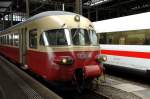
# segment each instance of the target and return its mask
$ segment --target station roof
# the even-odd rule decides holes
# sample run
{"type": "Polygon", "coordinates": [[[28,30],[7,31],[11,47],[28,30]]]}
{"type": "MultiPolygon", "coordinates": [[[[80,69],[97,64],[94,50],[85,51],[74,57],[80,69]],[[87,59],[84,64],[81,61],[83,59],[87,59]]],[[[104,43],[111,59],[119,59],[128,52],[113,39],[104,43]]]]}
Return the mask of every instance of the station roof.
{"type": "MultiPolygon", "coordinates": [[[[59,7],[61,7],[63,3],[67,5],[65,6],[73,6],[74,0],[29,0],[30,6],[29,4],[30,9],[29,7],[31,15],[33,15],[39,13],[43,11],[51,10],[55,10],[56,7],[59,11],[61,8],[59,7]]],[[[4,15],[8,13],[12,13],[10,11],[11,6],[12,7],[12,11],[15,12],[26,12],[26,0],[0,0],[0,18],[4,15]]]]}
{"type": "Polygon", "coordinates": [[[2,17],[2,13],[7,12],[7,10],[10,6],[12,3],[11,1],[0,1],[0,14],[1,12],[0,17],[2,17]]]}
{"type": "MultiPolygon", "coordinates": [[[[138,13],[150,11],[150,0],[81,0],[83,5],[83,15],[86,17],[88,17],[88,11],[90,8],[90,19],[93,21],[98,20],[102,20],[112,18],[119,17],[127,15],[136,14],[138,13]],[[96,11],[98,11],[99,15],[97,16],[99,16],[96,20],[96,11]]],[[[29,0],[30,4],[30,14],[31,16],[41,12],[49,10],[49,11],[56,10],[60,10],[62,9],[62,5],[64,2],[65,6],[65,10],[67,11],[74,12],[75,0],[29,0]]],[[[12,11],[15,12],[26,12],[25,6],[26,4],[25,0],[0,0],[0,18],[5,15],[5,14],[10,13],[10,8],[12,5],[12,11]]]]}

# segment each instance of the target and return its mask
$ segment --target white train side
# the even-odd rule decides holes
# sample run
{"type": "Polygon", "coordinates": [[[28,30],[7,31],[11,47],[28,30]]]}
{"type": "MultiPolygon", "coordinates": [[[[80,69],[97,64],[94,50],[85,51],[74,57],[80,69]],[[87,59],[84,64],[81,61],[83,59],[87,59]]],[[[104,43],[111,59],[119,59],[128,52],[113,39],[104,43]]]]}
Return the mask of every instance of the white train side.
{"type": "Polygon", "coordinates": [[[107,60],[105,63],[105,64],[109,64],[111,66],[128,67],[128,68],[140,70],[145,71],[149,71],[150,69],[150,18],[150,12],[146,12],[148,13],[145,13],[133,15],[117,18],[106,20],[101,21],[93,22],[94,28],[95,26],[96,30],[98,36],[101,49],[101,53],[107,56],[107,60]]]}

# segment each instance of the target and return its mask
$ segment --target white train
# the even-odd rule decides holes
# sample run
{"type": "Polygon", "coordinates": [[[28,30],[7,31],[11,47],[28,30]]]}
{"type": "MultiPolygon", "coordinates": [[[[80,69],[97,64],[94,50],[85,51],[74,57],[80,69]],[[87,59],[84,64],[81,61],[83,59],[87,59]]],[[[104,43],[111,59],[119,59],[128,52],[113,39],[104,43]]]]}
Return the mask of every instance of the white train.
{"type": "Polygon", "coordinates": [[[150,69],[150,12],[145,12],[147,13],[144,13],[133,15],[117,18],[106,20],[101,21],[93,22],[95,28],[98,36],[101,49],[101,53],[107,56],[107,60],[105,63],[105,64],[109,64],[108,66],[114,67],[112,66],[123,67],[127,67],[128,69],[144,71],[146,74],[150,69]]]}

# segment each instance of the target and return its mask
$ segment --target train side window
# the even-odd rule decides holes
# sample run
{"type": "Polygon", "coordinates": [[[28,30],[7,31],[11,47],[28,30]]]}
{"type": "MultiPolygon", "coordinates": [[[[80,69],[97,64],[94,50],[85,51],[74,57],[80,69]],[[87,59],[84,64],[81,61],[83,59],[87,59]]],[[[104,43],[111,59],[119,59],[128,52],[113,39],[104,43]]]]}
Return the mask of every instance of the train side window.
{"type": "Polygon", "coordinates": [[[2,35],[1,37],[1,45],[2,43],[2,35]]]}
{"type": "Polygon", "coordinates": [[[29,33],[29,47],[31,48],[35,48],[36,50],[37,46],[37,29],[32,29],[34,30],[30,30],[29,33]]]}
{"type": "Polygon", "coordinates": [[[7,44],[7,35],[5,35],[5,44],[7,44]]]}
{"type": "Polygon", "coordinates": [[[1,43],[2,45],[2,36],[0,37],[1,43]]]}
{"type": "Polygon", "coordinates": [[[124,45],[125,45],[125,37],[120,37],[119,40],[119,44],[124,45]]]}
{"type": "Polygon", "coordinates": [[[145,42],[145,34],[143,33],[136,33],[136,31],[128,33],[127,38],[127,44],[132,45],[143,45],[145,42]]]}
{"type": "Polygon", "coordinates": [[[3,36],[1,36],[1,44],[3,44],[3,36]]]}
{"type": "Polygon", "coordinates": [[[106,35],[108,34],[104,33],[100,33],[99,38],[99,44],[107,44],[107,39],[106,35]]]}
{"type": "Polygon", "coordinates": [[[2,35],[1,37],[1,45],[2,43],[2,35]]]}
{"type": "Polygon", "coordinates": [[[108,36],[107,43],[108,44],[114,44],[115,40],[114,42],[113,35],[108,35],[107,38],[108,36]]]}
{"type": "Polygon", "coordinates": [[[7,35],[5,35],[5,44],[7,44],[7,35]]]}
{"type": "Polygon", "coordinates": [[[4,35],[2,38],[3,43],[4,45],[4,35]]]}
{"type": "Polygon", "coordinates": [[[1,43],[1,36],[0,38],[0,45],[1,43]]]}
{"type": "Polygon", "coordinates": [[[3,45],[5,43],[4,39],[4,35],[2,38],[3,40],[3,45]]]}
{"type": "Polygon", "coordinates": [[[14,46],[13,45],[13,34],[11,34],[10,37],[10,45],[14,46]]]}
{"type": "Polygon", "coordinates": [[[1,38],[1,45],[2,43],[2,36],[1,38]]]}
{"type": "Polygon", "coordinates": [[[144,45],[150,45],[150,30],[146,30],[144,31],[145,33],[145,38],[144,45]]]}
{"type": "Polygon", "coordinates": [[[11,39],[10,41],[11,35],[10,34],[8,35],[9,39],[8,37],[9,43],[7,44],[11,45],[11,39]]]}
{"type": "Polygon", "coordinates": [[[4,45],[5,43],[5,34],[4,36],[4,45]]]}
{"type": "Polygon", "coordinates": [[[9,35],[6,36],[7,40],[7,46],[9,43],[9,35]]]}
{"type": "Polygon", "coordinates": [[[3,44],[3,39],[1,35],[1,44],[3,44]]]}
{"type": "Polygon", "coordinates": [[[2,43],[2,36],[1,38],[1,45],[2,43]]]}
{"type": "Polygon", "coordinates": [[[3,35],[1,38],[1,44],[3,44],[3,35]]]}
{"type": "Polygon", "coordinates": [[[17,33],[15,34],[14,34],[13,38],[14,42],[14,46],[19,46],[19,34],[17,33]]]}
{"type": "Polygon", "coordinates": [[[2,44],[4,44],[4,39],[2,35],[2,44]]]}
{"type": "Polygon", "coordinates": [[[6,44],[6,34],[4,37],[4,44],[6,44]]]}
{"type": "Polygon", "coordinates": [[[2,45],[4,40],[3,37],[3,36],[1,37],[2,41],[1,39],[2,45]]]}
{"type": "Polygon", "coordinates": [[[1,37],[1,45],[2,43],[2,35],[1,37]]]}

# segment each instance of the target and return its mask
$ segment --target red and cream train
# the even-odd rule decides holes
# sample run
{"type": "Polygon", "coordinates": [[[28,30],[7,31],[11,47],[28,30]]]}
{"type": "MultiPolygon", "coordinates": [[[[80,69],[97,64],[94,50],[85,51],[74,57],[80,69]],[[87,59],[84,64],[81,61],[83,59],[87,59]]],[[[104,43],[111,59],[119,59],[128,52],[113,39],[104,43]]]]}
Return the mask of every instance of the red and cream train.
{"type": "Polygon", "coordinates": [[[63,82],[82,79],[94,78],[102,75],[103,69],[99,62],[101,59],[99,52],[99,47],[97,43],[97,37],[91,22],[84,17],[73,13],[60,11],[48,11],[36,15],[23,22],[9,28],[5,30],[0,33],[0,53],[4,55],[8,58],[18,63],[44,78],[49,81],[58,81],[63,82]]]}

